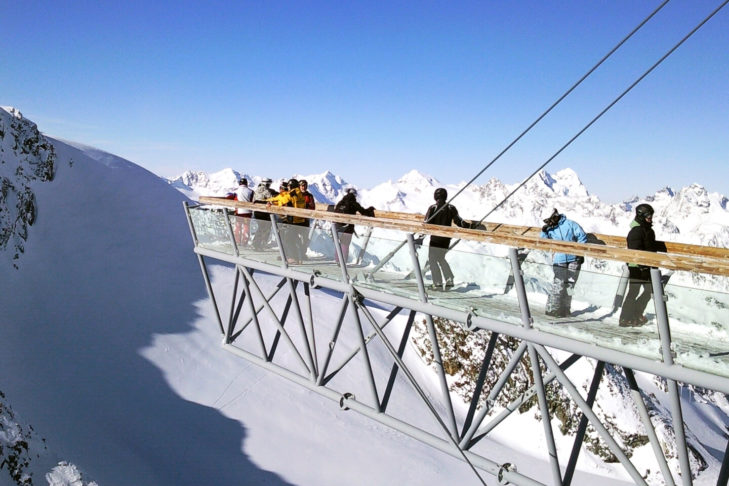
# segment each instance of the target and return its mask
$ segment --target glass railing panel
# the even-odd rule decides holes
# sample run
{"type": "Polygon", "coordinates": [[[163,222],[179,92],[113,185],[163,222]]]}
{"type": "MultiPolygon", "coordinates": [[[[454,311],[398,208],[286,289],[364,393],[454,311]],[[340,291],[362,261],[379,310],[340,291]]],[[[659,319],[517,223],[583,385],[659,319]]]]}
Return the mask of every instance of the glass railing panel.
{"type": "Polygon", "coordinates": [[[221,209],[205,207],[191,207],[189,211],[193,227],[199,246],[231,255],[235,253],[231,236],[230,226],[228,222],[225,209],[221,209]]]}
{"type": "Polygon", "coordinates": [[[476,315],[521,326],[521,314],[516,294],[511,287],[511,266],[508,257],[489,254],[497,247],[488,248],[467,242],[463,242],[446,251],[442,248],[432,247],[427,237],[424,246],[418,254],[427,288],[429,301],[441,306],[457,310],[474,312],[476,315]],[[453,276],[451,283],[448,268],[453,276]]]}
{"type": "Polygon", "coordinates": [[[706,276],[694,275],[687,272],[677,272],[672,275],[664,287],[668,317],[675,362],[686,367],[705,371],[724,376],[729,376],[729,302],[728,283],[724,277],[706,278],[706,276]]]}
{"type": "Polygon", "coordinates": [[[231,218],[233,222],[233,231],[235,235],[236,243],[240,257],[263,263],[267,263],[277,265],[282,265],[280,253],[274,231],[272,231],[272,224],[268,213],[258,213],[259,217],[243,218],[236,216],[231,218]],[[245,230],[246,223],[248,225],[247,232],[245,230]]]}
{"type": "MultiPolygon", "coordinates": [[[[520,314],[515,296],[506,294],[504,290],[508,280],[510,267],[507,259],[487,254],[466,244],[447,251],[442,248],[430,249],[429,238],[416,241],[416,253],[424,288],[428,301],[449,308],[466,312],[470,311],[492,318],[515,323],[520,323],[520,314]],[[432,258],[440,272],[449,268],[452,273],[452,281],[448,280],[449,273],[440,279],[440,286],[436,285],[430,263],[432,258]]],[[[355,284],[418,300],[420,296],[418,283],[409,246],[405,236],[401,234],[399,239],[382,237],[374,234],[370,237],[365,258],[371,258],[371,263],[355,276],[355,284]]]]}
{"type": "Polygon", "coordinates": [[[620,320],[626,281],[622,275],[622,265],[607,265],[603,262],[587,259],[577,273],[563,267],[556,267],[549,263],[543,252],[533,252],[521,266],[534,327],[543,331],[652,359],[661,359],[660,342],[654,307],[649,301],[644,312],[647,321],[630,327],[620,325],[620,320]]]}

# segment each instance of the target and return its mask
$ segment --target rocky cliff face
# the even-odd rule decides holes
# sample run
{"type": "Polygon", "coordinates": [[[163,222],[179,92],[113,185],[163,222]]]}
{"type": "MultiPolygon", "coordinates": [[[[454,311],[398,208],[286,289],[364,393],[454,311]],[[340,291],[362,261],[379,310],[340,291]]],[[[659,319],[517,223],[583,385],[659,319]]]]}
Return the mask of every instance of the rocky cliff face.
{"type": "Polygon", "coordinates": [[[0,111],[0,251],[7,251],[13,260],[13,264],[17,269],[17,261],[24,250],[24,243],[28,238],[28,229],[35,221],[39,211],[32,188],[35,183],[52,181],[55,173],[56,155],[53,145],[38,131],[36,124],[24,118],[17,109],[2,107],[0,111]]]}

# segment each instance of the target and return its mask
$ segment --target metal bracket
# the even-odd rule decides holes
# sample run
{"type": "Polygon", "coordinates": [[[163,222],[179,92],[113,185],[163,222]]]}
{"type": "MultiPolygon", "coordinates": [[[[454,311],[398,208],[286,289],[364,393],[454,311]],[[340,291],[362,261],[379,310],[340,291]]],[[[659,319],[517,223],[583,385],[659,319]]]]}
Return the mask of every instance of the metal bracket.
{"type": "Polygon", "coordinates": [[[321,272],[317,270],[314,270],[311,275],[309,280],[310,288],[315,289],[319,288],[319,285],[315,282],[317,278],[321,275],[321,272]]]}
{"type": "Polygon", "coordinates": [[[339,401],[340,408],[345,411],[349,410],[349,407],[348,407],[344,405],[345,401],[345,400],[356,399],[354,394],[347,392],[342,395],[339,401]]]}
{"type": "Polygon", "coordinates": [[[510,484],[509,481],[504,478],[504,474],[511,472],[516,472],[516,466],[510,463],[503,463],[499,468],[497,475],[498,483],[504,485],[510,484]]]}

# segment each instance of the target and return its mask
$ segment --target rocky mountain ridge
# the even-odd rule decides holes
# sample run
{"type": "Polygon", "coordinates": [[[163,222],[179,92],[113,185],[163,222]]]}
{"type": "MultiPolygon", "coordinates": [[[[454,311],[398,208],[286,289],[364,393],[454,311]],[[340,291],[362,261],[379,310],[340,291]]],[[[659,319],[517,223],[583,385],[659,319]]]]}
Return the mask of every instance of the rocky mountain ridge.
{"type": "Polygon", "coordinates": [[[18,110],[8,107],[0,107],[0,250],[8,251],[12,260],[16,262],[24,251],[24,243],[29,236],[29,228],[35,221],[38,215],[38,209],[32,187],[36,183],[53,181],[56,156],[53,144],[40,133],[36,124],[25,118],[18,110]]]}

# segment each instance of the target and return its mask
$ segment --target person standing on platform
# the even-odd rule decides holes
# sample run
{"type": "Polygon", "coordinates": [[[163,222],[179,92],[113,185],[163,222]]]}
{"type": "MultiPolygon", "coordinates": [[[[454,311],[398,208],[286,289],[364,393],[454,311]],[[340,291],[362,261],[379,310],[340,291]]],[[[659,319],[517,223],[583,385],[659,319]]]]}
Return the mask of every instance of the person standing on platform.
{"type": "MultiPolygon", "coordinates": [[[[645,309],[652,295],[650,266],[628,263],[629,276],[628,289],[623,303],[618,326],[625,327],[632,327],[644,325],[648,320],[644,314],[645,309]]],[[[654,231],[652,227],[652,219],[654,212],[653,207],[646,203],[637,205],[635,218],[631,223],[631,228],[626,238],[628,249],[656,252],[657,248],[654,231]]]]}
{"type": "Polygon", "coordinates": [[[316,208],[316,202],[314,197],[312,193],[308,191],[308,183],[305,179],[299,180],[299,187],[303,196],[304,196],[306,204],[305,207],[306,209],[315,210],[316,208]]]}
{"type": "MultiPolygon", "coordinates": [[[[254,211],[253,217],[257,222],[257,228],[251,243],[252,247],[257,250],[263,250],[267,243],[270,237],[270,220],[269,213],[261,211],[254,211]]],[[[257,186],[253,196],[253,202],[259,204],[266,204],[267,200],[279,193],[270,188],[272,181],[270,178],[264,178],[257,186]]]]}
{"type": "MultiPolygon", "coordinates": [[[[339,202],[337,202],[334,208],[334,212],[343,214],[354,215],[358,213],[365,216],[375,217],[375,208],[372,206],[365,208],[358,203],[357,198],[357,190],[351,187],[346,189],[345,194],[339,202]]],[[[342,254],[345,264],[347,264],[350,244],[354,233],[354,224],[342,223],[335,223],[335,228],[338,234],[342,254]]],[[[335,261],[339,263],[338,255],[335,251],[335,261]]]]}
{"type": "MultiPolygon", "coordinates": [[[[305,201],[305,208],[311,210],[316,210],[316,201],[312,193],[308,191],[308,183],[305,179],[299,180],[299,187],[305,201]]],[[[308,248],[309,243],[311,234],[309,229],[303,236],[303,244],[304,248],[308,248]]],[[[305,226],[310,229],[311,223],[311,219],[307,218],[305,226]]]]}
{"type": "MultiPolygon", "coordinates": [[[[576,282],[580,272],[581,266],[585,257],[561,253],[555,253],[553,259],[553,280],[545,311],[546,315],[559,318],[569,316],[571,312],[571,302],[576,282]]],[[[540,237],[556,240],[583,243],[587,243],[587,236],[582,227],[554,209],[552,215],[544,221],[540,237]]]]}
{"type": "MultiPolygon", "coordinates": [[[[301,263],[305,259],[306,248],[304,235],[308,236],[308,218],[297,216],[288,216],[285,220],[285,224],[282,228],[281,234],[288,263],[293,264],[301,263]]],[[[279,193],[279,195],[269,199],[268,204],[275,204],[279,206],[287,206],[302,209],[306,209],[306,199],[300,188],[299,181],[293,178],[287,182],[288,191],[279,193]]]]}
{"type": "MultiPolygon", "coordinates": [[[[432,290],[442,290],[444,282],[446,291],[454,286],[454,276],[450,266],[445,257],[450,245],[451,238],[431,235],[428,256],[428,260],[432,279],[432,283],[428,288],[432,290]]],[[[454,223],[458,226],[465,228],[472,228],[472,223],[461,218],[455,206],[446,203],[448,195],[445,188],[437,188],[434,193],[435,204],[431,205],[425,213],[424,223],[450,227],[454,223]]]]}
{"type": "MultiPolygon", "coordinates": [[[[253,212],[249,209],[243,208],[236,208],[235,233],[235,238],[238,245],[244,245],[248,242],[250,230],[250,220],[253,212]]],[[[236,200],[243,202],[252,202],[253,200],[254,191],[248,187],[248,182],[246,178],[240,178],[239,185],[235,192],[236,200]]]]}

